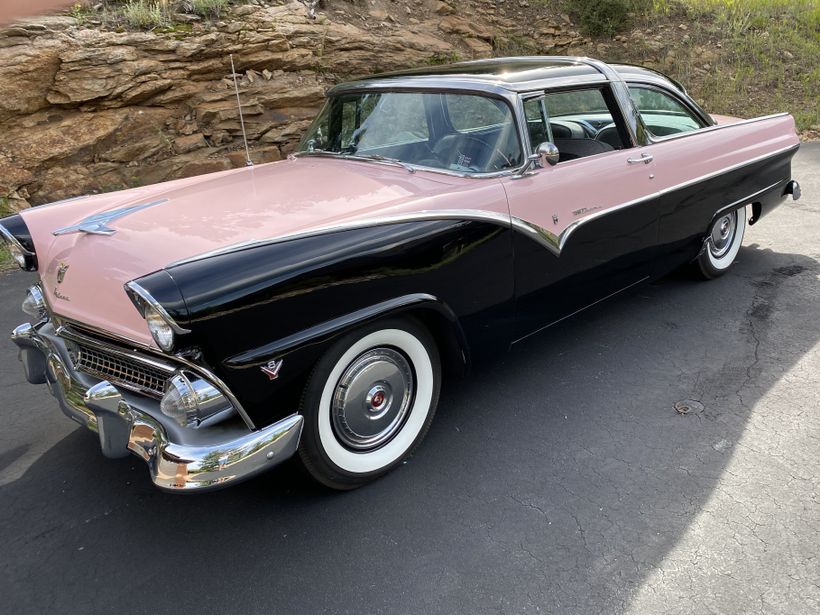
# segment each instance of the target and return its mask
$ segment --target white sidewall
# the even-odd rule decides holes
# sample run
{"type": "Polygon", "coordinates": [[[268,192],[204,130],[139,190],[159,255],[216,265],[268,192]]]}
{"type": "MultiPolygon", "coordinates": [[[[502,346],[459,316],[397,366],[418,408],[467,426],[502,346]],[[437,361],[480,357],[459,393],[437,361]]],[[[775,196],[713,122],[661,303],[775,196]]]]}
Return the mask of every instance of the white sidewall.
{"type": "Polygon", "coordinates": [[[718,259],[712,254],[711,250],[707,247],[707,254],[711,265],[718,270],[725,270],[733,263],[737,255],[742,244],[746,226],[746,208],[741,208],[737,210],[737,224],[732,244],[728,252],[718,259]]]}
{"type": "Polygon", "coordinates": [[[344,471],[355,474],[369,473],[383,469],[402,457],[412,445],[421,431],[430,412],[434,387],[434,376],[432,364],[426,348],[415,336],[401,329],[384,329],[367,335],[349,348],[336,363],[329,376],[323,389],[318,410],[318,430],[320,444],[331,461],[344,471]],[[335,437],[331,424],[331,405],[335,387],[344,371],[356,357],[368,350],[379,346],[392,346],[402,351],[410,361],[416,374],[416,388],[415,399],[404,425],[389,443],[376,450],[368,452],[354,452],[342,446],[335,437]]]}

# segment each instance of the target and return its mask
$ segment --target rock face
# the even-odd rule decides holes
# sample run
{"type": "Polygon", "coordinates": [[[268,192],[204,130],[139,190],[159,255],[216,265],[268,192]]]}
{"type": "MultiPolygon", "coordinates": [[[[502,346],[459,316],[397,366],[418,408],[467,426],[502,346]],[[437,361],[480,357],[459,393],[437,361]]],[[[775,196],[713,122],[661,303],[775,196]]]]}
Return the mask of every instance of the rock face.
{"type": "MultiPolygon", "coordinates": [[[[471,17],[459,16],[451,4],[436,1],[407,4],[385,3],[386,10],[372,9],[357,15],[355,3],[326,2],[327,11],[310,20],[302,2],[271,6],[240,5],[216,24],[204,21],[166,32],[118,32],[84,27],[69,17],[51,17],[17,24],[0,31],[0,166],[0,196],[17,208],[90,192],[106,191],[244,165],[244,154],[230,62],[233,53],[252,158],[256,163],[281,159],[290,151],[322,103],[324,91],[335,82],[377,72],[491,55],[498,51],[496,42],[508,40],[517,24],[495,14],[494,3],[479,2],[471,17]]],[[[583,40],[563,25],[539,23],[549,44],[538,49],[539,53],[559,52],[583,40]]]]}

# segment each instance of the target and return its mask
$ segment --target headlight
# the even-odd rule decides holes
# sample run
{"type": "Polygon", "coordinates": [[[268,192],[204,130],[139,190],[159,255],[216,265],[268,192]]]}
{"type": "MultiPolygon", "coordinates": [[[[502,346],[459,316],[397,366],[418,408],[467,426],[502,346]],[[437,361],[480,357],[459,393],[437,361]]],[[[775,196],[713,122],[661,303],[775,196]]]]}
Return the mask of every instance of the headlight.
{"type": "Polygon", "coordinates": [[[157,345],[163,350],[167,352],[171,351],[174,345],[175,338],[173,329],[170,324],[166,321],[154,307],[146,304],[144,315],[150,332],[157,345]]]}
{"type": "Polygon", "coordinates": [[[36,319],[42,319],[46,314],[46,306],[40,287],[35,285],[29,288],[25,299],[22,304],[22,311],[36,319]]]}
{"type": "Polygon", "coordinates": [[[179,372],[166,381],[164,396],[161,401],[160,408],[162,412],[184,427],[197,427],[213,424],[223,420],[234,413],[234,408],[221,392],[206,381],[188,372],[179,372]]]}
{"type": "Polygon", "coordinates": [[[7,242],[6,244],[13,258],[20,268],[25,269],[28,267],[26,256],[17,244],[12,242],[7,242]]]}

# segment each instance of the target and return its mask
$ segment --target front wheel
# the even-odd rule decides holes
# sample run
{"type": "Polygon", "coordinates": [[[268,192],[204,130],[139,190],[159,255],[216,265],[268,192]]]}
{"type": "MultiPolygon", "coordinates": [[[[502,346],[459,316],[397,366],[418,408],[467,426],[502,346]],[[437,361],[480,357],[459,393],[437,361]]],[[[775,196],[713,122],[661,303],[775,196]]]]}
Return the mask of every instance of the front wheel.
{"type": "Polygon", "coordinates": [[[353,489],[384,475],[408,457],[425,436],[435,413],[440,389],[441,371],[438,352],[434,341],[425,328],[411,320],[386,320],[347,334],[335,343],[317,364],[306,386],[301,409],[305,421],[299,453],[304,466],[318,482],[335,489],[353,489]]]}
{"type": "Polygon", "coordinates": [[[703,250],[694,263],[696,272],[706,279],[713,279],[724,274],[735,260],[741,246],[746,227],[745,208],[741,208],[717,218],[711,228],[703,250]]]}

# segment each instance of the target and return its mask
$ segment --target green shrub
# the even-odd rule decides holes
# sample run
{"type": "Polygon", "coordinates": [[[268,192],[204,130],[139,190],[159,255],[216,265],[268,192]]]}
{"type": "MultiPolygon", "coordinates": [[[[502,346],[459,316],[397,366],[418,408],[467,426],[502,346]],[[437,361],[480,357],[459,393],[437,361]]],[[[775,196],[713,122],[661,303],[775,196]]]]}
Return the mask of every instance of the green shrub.
{"type": "Polygon", "coordinates": [[[165,3],[158,2],[150,2],[146,0],[128,0],[122,8],[122,15],[125,22],[129,27],[136,28],[152,28],[164,26],[170,23],[170,18],[165,3]]]}
{"type": "Polygon", "coordinates": [[[630,0],[580,0],[574,3],[576,17],[583,31],[590,35],[596,36],[612,34],[625,28],[628,21],[631,5],[630,0]]]}
{"type": "Polygon", "coordinates": [[[188,0],[185,4],[191,12],[204,17],[215,18],[220,18],[222,12],[228,8],[229,0],[188,0]]]}

